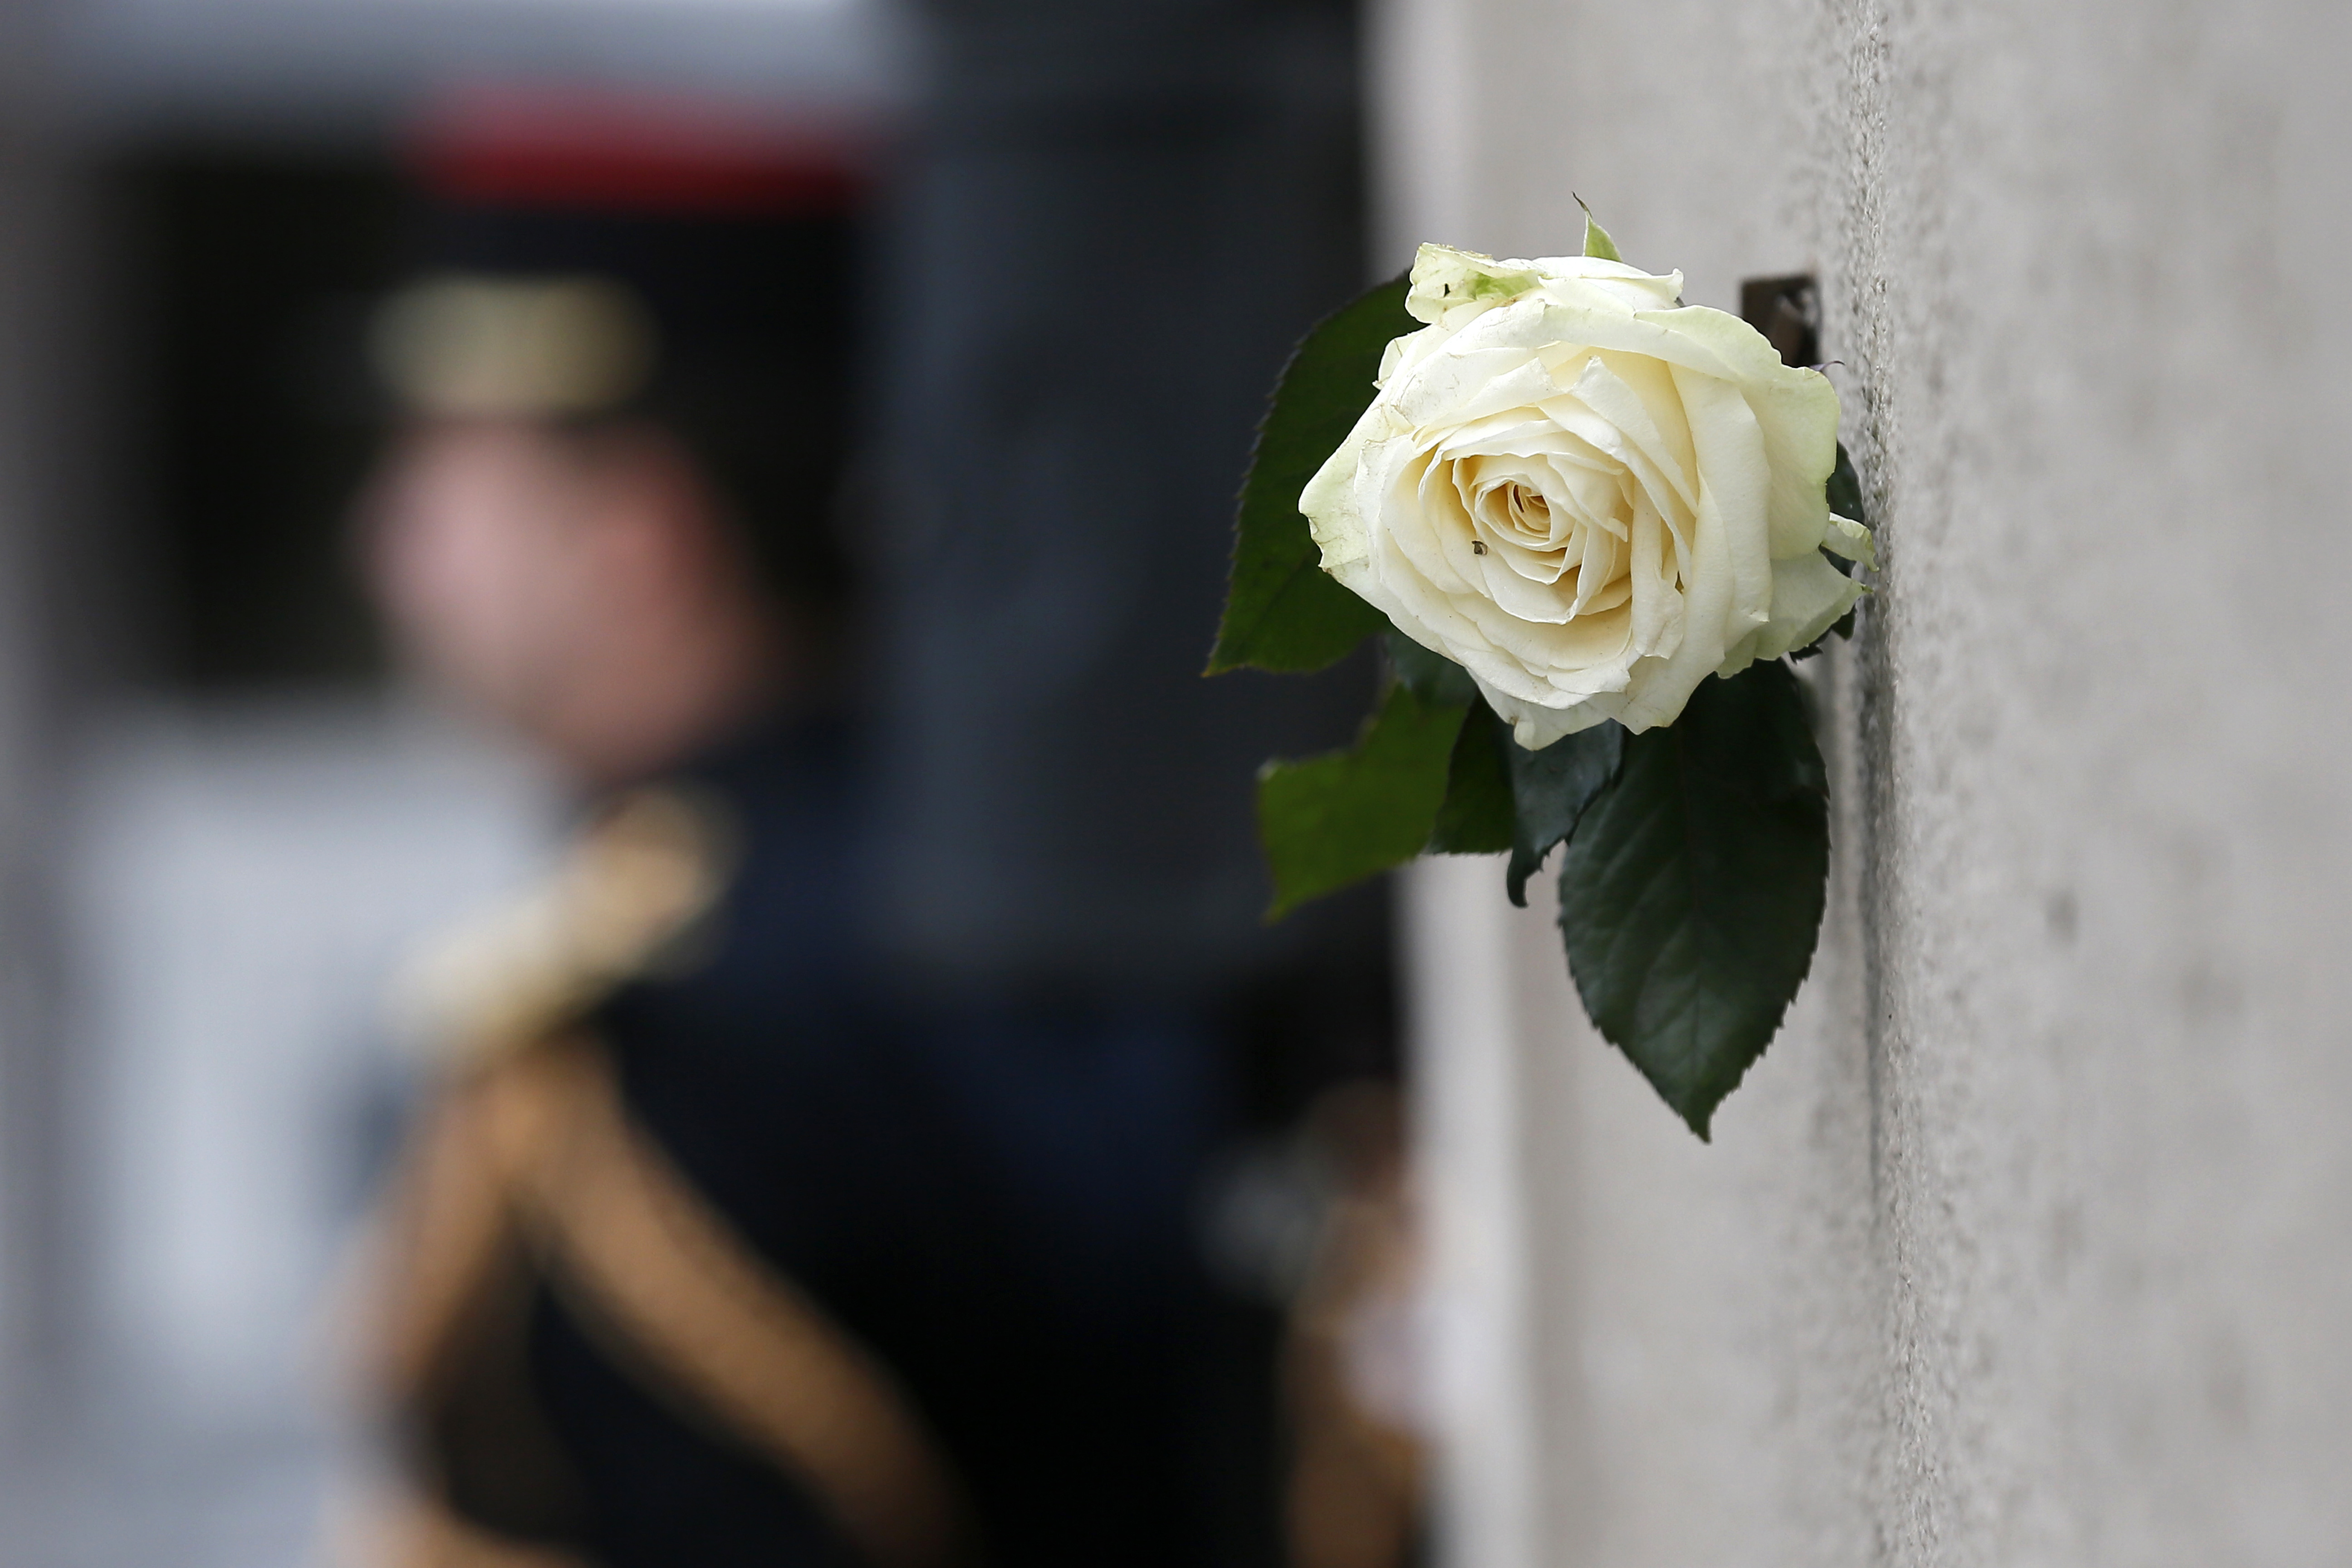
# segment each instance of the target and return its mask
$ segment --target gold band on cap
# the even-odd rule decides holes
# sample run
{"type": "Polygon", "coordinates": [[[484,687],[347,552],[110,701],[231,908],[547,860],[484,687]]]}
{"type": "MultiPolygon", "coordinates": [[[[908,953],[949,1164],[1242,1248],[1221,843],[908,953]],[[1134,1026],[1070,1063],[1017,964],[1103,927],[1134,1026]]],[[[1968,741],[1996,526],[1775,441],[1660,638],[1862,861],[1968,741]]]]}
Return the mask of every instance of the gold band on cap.
{"type": "Polygon", "coordinates": [[[378,373],[410,411],[427,415],[465,417],[562,417],[594,414],[618,407],[642,388],[653,366],[656,337],[650,315],[634,291],[614,279],[590,275],[523,278],[449,272],[425,279],[394,294],[376,312],[370,343],[378,373]]]}

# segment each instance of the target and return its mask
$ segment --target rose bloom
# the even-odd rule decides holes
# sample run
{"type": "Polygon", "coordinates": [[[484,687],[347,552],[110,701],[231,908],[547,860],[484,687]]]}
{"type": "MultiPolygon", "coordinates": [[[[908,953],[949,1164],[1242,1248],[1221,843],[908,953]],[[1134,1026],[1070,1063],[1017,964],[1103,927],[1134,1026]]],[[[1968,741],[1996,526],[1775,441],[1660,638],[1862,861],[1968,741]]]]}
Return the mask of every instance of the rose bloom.
{"type": "Polygon", "coordinates": [[[1822,554],[1866,555],[1868,532],[1828,512],[1823,488],[1835,461],[1836,394],[1819,372],[1786,366],[1764,337],[1733,315],[1679,303],[1681,279],[1591,257],[1502,261],[1432,244],[1419,251],[1406,307],[1425,326],[1389,345],[1370,406],[1300,497],[1328,573],[1388,616],[1403,634],[1463,666],[1529,750],[1612,717],[1635,732],[1674,721],[1700,680],[1806,647],[1847,611],[1863,590],[1822,554]]]}

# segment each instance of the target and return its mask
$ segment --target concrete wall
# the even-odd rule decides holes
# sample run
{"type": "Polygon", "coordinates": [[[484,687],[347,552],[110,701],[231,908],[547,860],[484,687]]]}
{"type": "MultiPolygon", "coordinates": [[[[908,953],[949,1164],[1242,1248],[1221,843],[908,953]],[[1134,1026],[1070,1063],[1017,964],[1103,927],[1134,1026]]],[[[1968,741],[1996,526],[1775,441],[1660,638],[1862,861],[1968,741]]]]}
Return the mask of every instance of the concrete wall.
{"type": "Polygon", "coordinates": [[[50,135],[48,5],[42,0],[0,5],[0,1454],[46,1396],[68,1326],[60,1261],[70,1247],[59,1177],[64,1153],[65,1067],[54,1019],[57,963],[53,847],[58,644],[71,639],[73,608],[58,604],[62,505],[75,476],[66,407],[81,390],[79,364],[61,356],[61,319],[72,298],[68,260],[75,214],[73,182],[50,135]]]}
{"type": "Polygon", "coordinates": [[[1389,0],[1379,54],[1389,226],[1384,266],[1425,237],[1510,255],[1572,249],[1581,193],[1636,263],[1686,270],[1691,300],[1734,307],[1740,276],[1816,268],[1826,291],[1826,346],[1885,542],[1882,587],[1854,646],[1817,664],[1836,794],[1837,859],[1823,952],[1786,1030],[1700,1146],[1580,1021],[1543,912],[1511,916],[1489,863],[1423,867],[1410,913],[1437,1279],[1438,1410],[1449,1444],[1445,1553],[1458,1568],[1729,1568],[1742,1564],[2291,1565],[2352,1563],[2352,525],[2344,477],[2352,445],[2352,9],[2317,0],[1900,2],[1389,0]]]}

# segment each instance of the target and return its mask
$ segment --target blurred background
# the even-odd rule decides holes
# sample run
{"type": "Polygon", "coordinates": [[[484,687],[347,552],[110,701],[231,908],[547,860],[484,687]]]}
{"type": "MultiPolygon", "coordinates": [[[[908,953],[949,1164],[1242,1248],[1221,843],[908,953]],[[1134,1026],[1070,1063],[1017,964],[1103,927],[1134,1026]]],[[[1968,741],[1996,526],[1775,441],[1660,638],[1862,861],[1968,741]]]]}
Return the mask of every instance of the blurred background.
{"type": "Polygon", "coordinates": [[[1318,1222],[1302,1118],[1331,1086],[1394,1075],[1384,906],[1376,893],[1275,937],[1257,928],[1245,782],[1260,756],[1338,742],[1360,713],[1368,670],[1298,683],[1196,682],[1222,588],[1228,506],[1260,399],[1291,340],[1364,274],[1354,16],[1337,0],[1158,0],[1132,6],[971,0],[895,11],[873,0],[20,0],[0,10],[0,1511],[5,1568],[165,1563],[245,1568],[328,1561],[336,1510],[373,1462],[336,1391],[329,1298],[421,1088],[385,1020],[391,976],[419,940],[530,881],[556,852],[574,790],[544,759],[403,675],[363,593],[352,516],[389,416],[363,350],[373,312],[419,263],[415,205],[470,124],[591,121],[673,137],[682,162],[822,156],[849,221],[849,296],[805,303],[849,322],[841,522],[868,580],[853,689],[896,742],[881,776],[893,827],[870,870],[904,961],[949,998],[1061,984],[1188,997],[1213,1013],[1231,1112],[1193,1212],[1205,1264],[1259,1326],[1236,1352],[1270,1399],[1281,1319],[1318,1222]]]}

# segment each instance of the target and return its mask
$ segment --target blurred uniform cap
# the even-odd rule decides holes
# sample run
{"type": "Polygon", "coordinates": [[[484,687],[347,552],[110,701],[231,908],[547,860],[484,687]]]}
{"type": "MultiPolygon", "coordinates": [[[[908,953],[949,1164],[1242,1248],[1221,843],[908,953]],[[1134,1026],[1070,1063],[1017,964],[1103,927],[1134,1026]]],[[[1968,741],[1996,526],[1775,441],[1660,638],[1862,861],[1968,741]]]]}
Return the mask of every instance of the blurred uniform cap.
{"type": "Polygon", "coordinates": [[[376,320],[371,345],[380,375],[404,405],[421,414],[453,416],[575,416],[621,408],[643,388],[652,369],[657,332],[635,291],[614,279],[595,275],[513,278],[452,271],[421,279],[386,301],[376,320]]]}
{"type": "Polygon", "coordinates": [[[840,575],[828,510],[848,441],[853,258],[877,142],[872,128],[844,120],[811,121],[698,99],[596,90],[482,87],[447,97],[419,119],[407,140],[404,158],[419,199],[411,238],[415,279],[383,302],[369,345],[379,378],[404,411],[427,416],[578,419],[628,414],[659,421],[688,445],[732,501],[776,584],[834,592],[840,575]]]}

